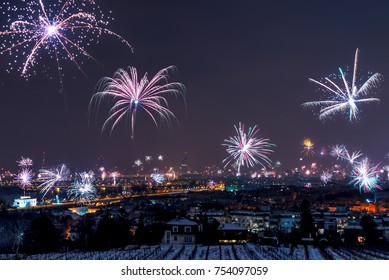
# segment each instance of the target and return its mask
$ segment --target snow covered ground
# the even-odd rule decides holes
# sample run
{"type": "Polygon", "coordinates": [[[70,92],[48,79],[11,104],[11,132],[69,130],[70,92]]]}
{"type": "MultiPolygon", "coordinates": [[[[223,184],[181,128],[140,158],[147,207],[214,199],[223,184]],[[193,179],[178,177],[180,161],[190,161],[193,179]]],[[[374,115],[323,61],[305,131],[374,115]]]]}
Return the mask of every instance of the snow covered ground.
{"type": "MultiPolygon", "coordinates": [[[[31,260],[207,260],[288,260],[303,260],[307,259],[316,260],[325,260],[326,258],[336,260],[389,260],[389,252],[381,250],[372,250],[340,249],[328,248],[324,250],[310,246],[305,249],[302,245],[297,246],[294,250],[283,246],[267,246],[251,244],[238,245],[215,245],[211,246],[195,245],[164,245],[133,247],[130,246],[125,249],[105,251],[89,252],[79,252],[53,253],[24,256],[20,256],[24,259],[31,260]]],[[[6,255],[0,255],[0,260],[15,259],[14,255],[8,254],[6,255]]]]}

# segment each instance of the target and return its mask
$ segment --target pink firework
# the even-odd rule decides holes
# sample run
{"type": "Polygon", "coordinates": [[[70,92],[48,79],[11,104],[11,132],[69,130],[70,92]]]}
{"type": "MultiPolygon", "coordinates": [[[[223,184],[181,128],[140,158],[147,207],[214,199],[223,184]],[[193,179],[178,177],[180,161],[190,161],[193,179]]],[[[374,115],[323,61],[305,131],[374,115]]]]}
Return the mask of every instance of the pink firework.
{"type": "Polygon", "coordinates": [[[94,103],[98,108],[101,104],[101,101],[106,98],[111,98],[114,104],[109,112],[109,116],[103,125],[103,131],[111,124],[111,132],[122,119],[129,118],[131,125],[131,138],[134,139],[134,131],[138,110],[142,110],[147,113],[158,128],[157,118],[159,118],[170,126],[172,119],[177,119],[172,111],[168,108],[168,102],[164,95],[184,95],[184,86],[180,83],[175,82],[167,83],[168,76],[168,72],[175,68],[172,66],[160,70],[153,78],[149,79],[147,73],[139,81],[136,67],[130,67],[126,70],[122,69],[117,70],[113,77],[107,77],[102,79],[97,87],[101,90],[92,97],[89,109],[94,103]]]}
{"type": "Polygon", "coordinates": [[[250,127],[246,134],[244,128],[244,124],[240,123],[239,122],[239,126],[234,126],[236,131],[237,135],[224,140],[223,146],[226,146],[229,156],[222,161],[225,163],[225,167],[231,163],[236,166],[238,170],[239,175],[241,166],[253,167],[258,164],[265,166],[264,163],[270,164],[271,160],[269,159],[268,155],[274,151],[270,149],[276,145],[269,143],[269,139],[259,138],[255,137],[259,130],[257,127],[258,126],[250,127]]]}
{"type": "Polygon", "coordinates": [[[18,174],[16,178],[16,181],[22,186],[24,190],[24,195],[25,193],[25,188],[31,185],[31,181],[33,174],[32,170],[31,170],[26,167],[24,167],[18,174]]]}
{"type": "Polygon", "coordinates": [[[29,167],[33,165],[33,163],[32,159],[28,158],[21,157],[21,160],[19,161],[17,161],[19,167],[29,167]]]}
{"type": "MultiPolygon", "coordinates": [[[[3,3],[1,9],[3,10],[2,15],[6,18],[7,23],[4,27],[6,31],[0,31],[0,38],[2,38],[2,42],[0,46],[0,54],[9,53],[12,57],[14,62],[19,64],[16,68],[25,77],[29,77],[29,70],[41,60],[45,54],[56,60],[57,67],[62,84],[62,79],[61,68],[59,64],[61,59],[70,59],[85,76],[78,60],[78,56],[84,56],[89,59],[94,59],[85,48],[104,34],[112,35],[117,38],[131,49],[130,44],[119,35],[108,29],[107,26],[111,18],[104,15],[100,8],[96,5],[94,0],[79,1],[75,0],[58,0],[51,4],[45,5],[43,0],[32,0],[30,1],[18,1],[18,5],[13,6],[8,3],[3,3]]],[[[11,66],[11,70],[15,67],[11,66]]]]}

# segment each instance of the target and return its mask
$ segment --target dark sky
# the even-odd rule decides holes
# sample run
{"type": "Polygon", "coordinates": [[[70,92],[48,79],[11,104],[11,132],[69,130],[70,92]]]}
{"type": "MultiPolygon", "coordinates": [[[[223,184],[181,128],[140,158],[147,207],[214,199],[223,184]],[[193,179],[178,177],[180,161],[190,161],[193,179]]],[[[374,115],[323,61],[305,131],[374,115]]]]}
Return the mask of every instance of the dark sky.
{"type": "Polygon", "coordinates": [[[269,138],[277,146],[270,159],[281,161],[286,168],[295,166],[301,154],[301,142],[304,137],[311,137],[317,149],[335,144],[345,144],[352,150],[360,150],[375,162],[385,162],[385,154],[389,151],[388,140],[389,95],[385,81],[377,97],[381,99],[381,103],[363,106],[360,122],[351,124],[342,116],[322,124],[311,111],[302,109],[301,102],[321,99],[316,86],[308,82],[308,78],[320,79],[337,71],[338,67],[352,67],[356,48],[361,50],[359,66],[362,72],[378,72],[389,78],[389,1],[272,1],[147,0],[109,0],[99,1],[102,9],[111,10],[115,19],[108,28],[124,36],[135,48],[132,55],[123,44],[109,36],[102,37],[99,44],[89,47],[88,51],[98,59],[100,64],[86,61],[84,67],[90,81],[84,78],[72,63],[64,62],[64,86],[68,104],[67,109],[56,74],[52,79],[38,73],[27,81],[14,72],[7,74],[5,70],[10,56],[0,56],[0,113],[1,127],[0,166],[16,169],[16,160],[23,156],[29,156],[39,163],[45,151],[48,164],[68,163],[74,167],[84,168],[93,167],[99,155],[103,155],[108,166],[128,167],[138,158],[163,154],[167,165],[177,166],[187,151],[189,164],[199,172],[205,165],[214,164],[220,165],[227,153],[221,145],[224,139],[234,134],[233,125],[243,122],[248,126],[259,125],[261,137],[269,138]],[[169,105],[178,118],[180,126],[156,128],[147,115],[139,113],[135,130],[135,143],[130,142],[130,127],[123,122],[110,137],[107,133],[100,134],[101,122],[88,124],[88,104],[99,78],[112,75],[116,69],[134,65],[141,73],[148,72],[152,75],[162,68],[174,64],[179,71],[170,80],[182,82],[186,87],[187,111],[181,98],[169,98],[169,105]]]}

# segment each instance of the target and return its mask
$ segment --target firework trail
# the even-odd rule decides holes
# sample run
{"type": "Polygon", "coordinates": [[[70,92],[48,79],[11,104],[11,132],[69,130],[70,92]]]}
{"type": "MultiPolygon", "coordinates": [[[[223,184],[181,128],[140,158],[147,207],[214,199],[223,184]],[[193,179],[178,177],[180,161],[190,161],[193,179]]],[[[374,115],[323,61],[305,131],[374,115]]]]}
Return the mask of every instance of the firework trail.
{"type": "Polygon", "coordinates": [[[139,80],[136,68],[130,66],[127,70],[121,69],[117,70],[113,77],[106,77],[101,80],[98,85],[98,92],[94,94],[90,102],[89,110],[94,103],[98,109],[104,99],[112,99],[114,103],[113,107],[110,109],[108,119],[104,122],[102,130],[105,130],[111,123],[111,132],[121,120],[127,118],[131,124],[131,139],[134,139],[134,131],[138,110],[142,110],[150,117],[158,128],[157,117],[170,126],[172,120],[177,120],[172,111],[169,109],[167,99],[163,96],[168,95],[172,95],[176,96],[180,95],[184,97],[184,87],[181,83],[173,82],[167,82],[169,71],[175,68],[171,66],[161,70],[153,77],[149,79],[147,73],[139,80]]]}
{"type": "Polygon", "coordinates": [[[19,167],[29,167],[33,165],[33,161],[29,158],[27,158],[21,157],[21,160],[19,161],[17,161],[19,167]]]}
{"type": "Polygon", "coordinates": [[[329,183],[330,182],[332,178],[332,174],[329,173],[325,171],[323,171],[323,172],[320,176],[320,180],[325,184],[329,183]]]}
{"type": "Polygon", "coordinates": [[[77,178],[73,183],[71,187],[68,192],[69,196],[70,197],[74,197],[75,200],[84,201],[88,201],[93,200],[96,196],[96,189],[93,184],[95,178],[94,177],[94,173],[90,170],[87,174],[86,172],[80,174],[76,174],[77,178]]]}
{"type": "Polygon", "coordinates": [[[338,113],[348,112],[348,118],[350,122],[355,121],[358,117],[359,110],[357,105],[366,103],[379,102],[380,100],[376,98],[360,98],[369,94],[375,89],[378,88],[383,79],[382,74],[376,73],[370,77],[360,88],[356,85],[358,78],[357,74],[359,50],[357,48],[355,55],[354,70],[351,84],[346,79],[346,75],[340,67],[339,69],[341,82],[342,86],[337,84],[330,77],[326,77],[323,82],[312,79],[308,79],[312,82],[320,86],[326,93],[330,94],[330,99],[326,100],[307,102],[302,104],[303,107],[309,107],[311,108],[320,107],[319,119],[323,121],[338,113]]]}
{"type": "Polygon", "coordinates": [[[306,138],[302,140],[303,149],[302,153],[305,154],[303,155],[309,157],[314,155],[314,149],[313,151],[314,144],[311,140],[310,138],[306,138]]]}
{"type": "Polygon", "coordinates": [[[360,189],[361,193],[363,189],[363,191],[366,192],[372,191],[377,188],[382,190],[382,188],[377,184],[378,182],[377,174],[379,174],[378,165],[375,166],[371,164],[367,158],[366,158],[362,160],[362,161],[355,164],[354,167],[352,174],[353,179],[351,180],[349,184],[352,184],[360,189]]]}
{"type": "Polygon", "coordinates": [[[99,37],[103,35],[110,35],[118,39],[132,50],[131,46],[124,38],[107,28],[108,25],[112,18],[104,14],[96,4],[94,0],[58,0],[51,4],[47,4],[42,0],[31,0],[22,2],[24,6],[21,4],[12,6],[8,2],[4,2],[0,8],[3,10],[2,16],[6,17],[7,23],[3,27],[4,31],[0,31],[0,38],[2,38],[2,42],[0,46],[0,54],[9,53],[12,57],[14,62],[10,64],[10,70],[16,69],[22,76],[26,77],[30,76],[31,69],[46,55],[56,60],[57,69],[62,86],[62,68],[60,65],[60,60],[71,60],[81,72],[86,76],[80,65],[78,57],[83,56],[89,59],[95,60],[92,55],[85,48],[93,43],[98,43],[99,37]],[[16,66],[12,66],[15,62],[16,66]]]}
{"type": "Polygon", "coordinates": [[[46,170],[44,169],[40,171],[41,179],[45,181],[38,187],[42,188],[40,192],[43,193],[42,200],[45,196],[58,182],[65,181],[68,177],[70,173],[69,170],[65,164],[62,164],[60,167],[53,170],[46,170]]]}
{"type": "Polygon", "coordinates": [[[113,180],[113,185],[116,185],[116,179],[118,178],[119,174],[116,172],[112,172],[110,176],[113,180]]]}
{"type": "Polygon", "coordinates": [[[267,155],[268,155],[274,151],[270,149],[276,145],[271,144],[269,139],[259,138],[255,137],[259,130],[255,125],[252,129],[251,126],[246,134],[243,123],[239,123],[239,126],[234,126],[236,131],[236,135],[227,139],[225,139],[222,145],[227,147],[227,151],[230,155],[222,161],[225,163],[225,167],[231,163],[236,166],[238,170],[239,175],[241,166],[253,167],[258,164],[261,164],[264,168],[264,163],[270,164],[271,162],[267,155]]]}

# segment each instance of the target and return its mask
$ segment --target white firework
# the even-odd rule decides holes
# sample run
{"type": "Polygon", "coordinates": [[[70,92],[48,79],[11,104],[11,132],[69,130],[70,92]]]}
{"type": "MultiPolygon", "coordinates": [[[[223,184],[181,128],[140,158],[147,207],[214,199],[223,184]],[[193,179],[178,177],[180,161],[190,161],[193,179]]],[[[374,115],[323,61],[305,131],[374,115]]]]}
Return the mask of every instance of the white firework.
{"type": "Polygon", "coordinates": [[[377,177],[380,172],[378,166],[380,165],[372,165],[366,157],[365,159],[364,159],[360,162],[354,165],[354,167],[352,175],[353,179],[351,180],[349,184],[352,184],[360,189],[360,191],[368,192],[372,191],[376,189],[382,189],[378,184],[378,177],[377,177]]]}
{"type": "Polygon", "coordinates": [[[335,158],[340,159],[344,157],[347,150],[346,149],[345,145],[337,145],[339,144],[330,147],[330,155],[335,158]]]}
{"type": "Polygon", "coordinates": [[[320,176],[320,180],[324,183],[326,184],[330,182],[332,178],[332,174],[329,173],[325,171],[323,171],[323,172],[320,176]]]}
{"type": "Polygon", "coordinates": [[[69,170],[65,164],[63,164],[60,166],[53,170],[42,170],[40,171],[41,179],[45,181],[38,187],[42,188],[40,192],[43,193],[42,199],[43,198],[44,198],[47,193],[59,182],[67,180],[69,175],[69,170]]]}
{"type": "Polygon", "coordinates": [[[88,201],[93,200],[96,196],[96,189],[93,184],[94,180],[94,173],[91,171],[87,172],[85,172],[76,174],[77,178],[72,184],[71,188],[70,188],[68,193],[71,198],[72,196],[75,200],[84,201],[88,201]]]}
{"type": "Polygon", "coordinates": [[[352,165],[357,162],[356,160],[363,155],[361,152],[361,151],[354,152],[350,154],[347,149],[346,149],[344,153],[343,154],[342,156],[341,154],[341,158],[346,160],[352,165]]]}
{"type": "Polygon", "coordinates": [[[158,172],[154,172],[156,173],[151,174],[151,177],[156,183],[161,184],[164,182],[165,178],[164,174],[158,172]]]}
{"type": "Polygon", "coordinates": [[[226,168],[230,164],[236,167],[239,175],[241,166],[253,167],[258,164],[261,164],[264,168],[264,164],[270,164],[272,160],[267,156],[274,151],[270,149],[276,145],[271,144],[269,139],[261,138],[257,138],[256,135],[259,131],[256,125],[252,128],[250,127],[246,133],[243,122],[238,125],[239,126],[234,126],[236,133],[236,135],[227,139],[225,139],[222,145],[227,147],[227,151],[229,156],[223,160],[226,168]]]}
{"type": "Polygon", "coordinates": [[[348,118],[350,122],[357,120],[359,112],[358,105],[381,101],[377,98],[360,98],[367,95],[379,87],[383,79],[382,74],[376,73],[368,78],[366,82],[361,86],[359,88],[357,84],[358,80],[358,64],[359,50],[357,49],[355,54],[354,69],[351,83],[346,80],[346,76],[341,68],[339,68],[341,83],[341,85],[336,84],[334,81],[338,76],[332,79],[326,77],[323,82],[312,79],[308,80],[320,86],[326,93],[330,94],[330,98],[326,100],[307,102],[302,104],[303,107],[309,107],[311,108],[320,107],[319,120],[325,120],[332,117],[333,115],[346,112],[348,114],[348,118]]]}

